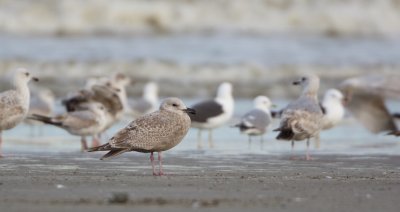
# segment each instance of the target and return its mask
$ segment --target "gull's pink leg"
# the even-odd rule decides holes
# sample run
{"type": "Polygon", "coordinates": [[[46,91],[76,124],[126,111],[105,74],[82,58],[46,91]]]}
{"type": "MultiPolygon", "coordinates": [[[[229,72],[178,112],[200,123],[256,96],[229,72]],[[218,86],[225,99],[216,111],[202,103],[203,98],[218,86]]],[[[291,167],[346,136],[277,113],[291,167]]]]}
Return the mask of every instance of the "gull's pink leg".
{"type": "Polygon", "coordinates": [[[153,176],[156,176],[158,174],[155,172],[154,157],[153,152],[151,152],[150,158],[153,172],[153,176]]]}
{"type": "Polygon", "coordinates": [[[214,145],[212,135],[212,129],[209,129],[209,133],[208,136],[209,134],[208,140],[209,144],[209,148],[214,148],[214,145]]]}
{"type": "Polygon", "coordinates": [[[296,159],[294,155],[293,157],[294,147],[295,144],[293,140],[291,142],[291,155],[290,159],[293,160],[295,160],[296,159]]]}
{"type": "Polygon", "coordinates": [[[306,143],[307,147],[306,152],[306,160],[312,160],[312,158],[309,154],[309,147],[310,141],[309,140],[311,139],[308,139],[306,143]]]}
{"type": "Polygon", "coordinates": [[[83,135],[81,138],[81,152],[83,152],[88,149],[87,142],[86,143],[86,139],[83,135]]]}
{"type": "Polygon", "coordinates": [[[162,152],[158,152],[158,156],[159,166],[159,176],[160,176],[164,175],[162,165],[162,152]]]}
{"type": "Polygon", "coordinates": [[[2,133],[0,130],[0,158],[3,158],[2,151],[2,133]]]}
{"type": "Polygon", "coordinates": [[[100,143],[98,135],[94,135],[92,141],[92,147],[95,147],[100,146],[100,143]]]}

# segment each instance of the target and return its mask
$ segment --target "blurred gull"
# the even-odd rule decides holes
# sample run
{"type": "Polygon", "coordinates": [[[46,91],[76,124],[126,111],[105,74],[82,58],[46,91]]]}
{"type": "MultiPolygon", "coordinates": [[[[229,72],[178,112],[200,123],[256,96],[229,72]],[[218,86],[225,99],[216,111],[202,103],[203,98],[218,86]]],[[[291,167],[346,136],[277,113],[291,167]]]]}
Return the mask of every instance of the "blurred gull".
{"type": "Polygon", "coordinates": [[[107,144],[89,149],[89,152],[98,151],[110,151],[100,159],[104,159],[119,155],[126,152],[133,151],[147,153],[151,153],[150,158],[154,175],[163,175],[162,164],[162,152],[170,149],[179,144],[187,133],[190,127],[190,119],[187,113],[194,113],[194,110],[186,107],[184,103],[179,98],[167,98],[162,103],[158,111],[145,115],[133,121],[127,126],[118,132],[111,138],[107,144]],[[154,158],[153,153],[158,151],[159,173],[155,172],[154,158]]]}
{"type": "Polygon", "coordinates": [[[99,103],[93,102],[88,105],[86,110],[81,110],[65,113],[67,114],[59,115],[54,117],[50,117],[37,114],[33,114],[27,118],[39,121],[44,123],[53,125],[64,129],[73,135],[81,136],[81,147],[82,151],[87,149],[86,136],[93,136],[94,139],[97,139],[96,135],[101,132],[102,132],[106,125],[106,121],[105,110],[104,106],[99,103]]]}
{"type": "Polygon", "coordinates": [[[28,82],[32,79],[38,82],[38,79],[32,76],[27,70],[23,69],[18,69],[14,75],[13,83],[14,85],[14,89],[5,91],[0,94],[0,157],[2,157],[1,151],[2,137],[2,131],[10,129],[16,126],[24,120],[28,113],[30,101],[30,91],[28,86],[28,82]]]}
{"type": "Polygon", "coordinates": [[[234,126],[239,128],[241,133],[247,134],[249,137],[249,145],[251,141],[251,136],[260,136],[263,142],[263,135],[266,133],[267,129],[271,123],[271,116],[270,109],[272,105],[268,97],[264,96],[257,96],[254,100],[254,109],[248,112],[243,116],[242,115],[241,121],[234,126]]]}
{"type": "MultiPolygon", "coordinates": [[[[85,89],[79,91],[69,96],[62,101],[66,108],[68,112],[83,110],[87,110],[89,105],[94,102],[101,103],[105,107],[106,125],[107,126],[103,128],[103,132],[108,129],[122,118],[124,111],[124,106],[120,96],[119,95],[120,90],[112,86],[111,80],[106,78],[98,79],[93,79],[88,79],[88,82],[86,84],[85,89]]],[[[98,139],[94,139],[92,146],[99,146],[98,139]]]]}
{"type": "Polygon", "coordinates": [[[201,132],[204,128],[209,130],[209,146],[213,148],[212,134],[212,130],[225,124],[232,118],[233,114],[234,106],[234,102],[232,94],[232,85],[226,82],[221,84],[218,88],[216,99],[200,102],[196,104],[191,107],[196,111],[196,115],[190,115],[192,123],[192,127],[199,129],[198,134],[198,148],[202,148],[201,139],[201,132]]]}
{"type": "Polygon", "coordinates": [[[126,88],[131,82],[130,78],[124,74],[120,73],[113,74],[109,81],[110,85],[115,89],[118,90],[117,94],[120,99],[121,102],[123,107],[123,111],[126,113],[131,113],[131,109],[129,105],[127,95],[126,88]]]}
{"type": "MultiPolygon", "coordinates": [[[[320,104],[320,106],[324,115],[322,121],[321,126],[321,130],[325,130],[330,129],[337,125],[343,119],[345,112],[344,105],[344,97],[342,93],[338,90],[336,89],[330,89],[325,92],[324,98],[320,104]]],[[[315,139],[315,144],[316,148],[319,148],[320,144],[320,136],[318,133],[315,139]]]]}
{"type": "Polygon", "coordinates": [[[400,75],[385,75],[369,75],[351,78],[348,79],[342,82],[339,87],[345,97],[346,107],[358,121],[372,133],[389,132],[400,135],[397,127],[392,116],[389,112],[385,104],[385,99],[400,99],[400,75]]]}
{"type": "Polygon", "coordinates": [[[312,158],[309,155],[309,142],[310,138],[314,137],[318,134],[321,129],[321,125],[323,114],[318,102],[317,95],[320,81],[317,75],[310,75],[303,77],[297,81],[293,82],[294,85],[302,85],[303,90],[299,98],[287,106],[282,113],[282,117],[279,128],[278,128],[273,131],[280,131],[276,138],[279,140],[286,140],[291,141],[292,147],[292,153],[294,146],[294,141],[301,141],[307,139],[307,145],[306,160],[310,160],[312,158]]]}
{"type": "MultiPolygon", "coordinates": [[[[54,111],[54,107],[55,103],[54,96],[53,92],[51,90],[42,88],[38,88],[38,89],[33,90],[28,113],[29,115],[33,114],[37,114],[46,116],[50,116],[53,115],[54,111]]],[[[31,132],[33,136],[33,128],[32,130],[33,125],[42,125],[42,123],[40,122],[29,119],[25,119],[24,122],[29,125],[31,126],[31,132]]]]}
{"type": "Polygon", "coordinates": [[[139,117],[145,114],[147,114],[153,112],[157,110],[158,102],[158,87],[156,83],[154,82],[150,82],[145,85],[145,86],[143,90],[143,95],[141,99],[135,100],[132,104],[132,112],[135,117],[139,117]]]}

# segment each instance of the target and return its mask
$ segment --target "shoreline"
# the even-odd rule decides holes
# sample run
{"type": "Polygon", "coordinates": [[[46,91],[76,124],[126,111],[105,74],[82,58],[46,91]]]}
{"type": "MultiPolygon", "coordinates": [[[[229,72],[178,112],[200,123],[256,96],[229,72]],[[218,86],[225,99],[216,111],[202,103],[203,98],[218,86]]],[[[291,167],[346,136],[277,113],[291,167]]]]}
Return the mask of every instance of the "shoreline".
{"type": "Polygon", "coordinates": [[[190,151],[171,154],[167,154],[164,169],[170,176],[152,177],[148,154],[130,154],[110,160],[103,161],[97,160],[101,154],[81,154],[77,153],[43,154],[39,153],[15,155],[1,159],[0,188],[0,207],[9,211],[48,211],[66,211],[70,210],[103,211],[130,209],[135,208],[150,211],[162,209],[166,211],[185,211],[192,209],[219,211],[239,211],[245,209],[256,211],[264,211],[270,209],[276,211],[319,211],[323,210],[336,211],[396,211],[400,205],[398,198],[400,191],[400,156],[374,155],[314,155],[315,161],[289,160],[289,155],[275,156],[264,155],[218,156],[205,156],[203,152],[190,151]],[[122,201],[114,199],[122,194],[122,201]]]}

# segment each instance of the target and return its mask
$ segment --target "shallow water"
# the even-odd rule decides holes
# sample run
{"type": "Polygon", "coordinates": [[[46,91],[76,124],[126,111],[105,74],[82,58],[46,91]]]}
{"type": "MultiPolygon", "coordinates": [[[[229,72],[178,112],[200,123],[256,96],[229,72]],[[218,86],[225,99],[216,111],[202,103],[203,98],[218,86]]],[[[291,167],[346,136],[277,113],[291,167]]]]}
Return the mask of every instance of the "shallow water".
{"type": "Polygon", "coordinates": [[[145,59],[158,60],[165,60],[179,64],[205,64],[209,63],[226,64],[249,63],[261,64],[269,66],[284,65],[330,65],[334,66],[349,65],[399,65],[400,51],[400,39],[358,38],[338,38],[318,36],[286,35],[253,36],[243,35],[216,34],[212,35],[190,34],[182,34],[180,35],[149,36],[115,37],[50,37],[44,36],[38,37],[8,36],[4,35],[0,36],[0,42],[3,46],[0,50],[0,60],[11,60],[20,59],[47,62],[74,61],[86,62],[107,60],[116,61],[125,61],[145,59]]]}
{"type": "MultiPolygon", "coordinates": [[[[247,99],[235,100],[235,119],[228,125],[215,130],[213,135],[215,147],[211,149],[208,147],[207,136],[207,132],[203,131],[203,149],[197,149],[197,129],[191,129],[188,134],[178,146],[166,153],[169,154],[182,154],[189,155],[193,154],[193,158],[206,155],[219,157],[230,156],[240,157],[240,155],[255,154],[262,154],[275,155],[290,154],[290,143],[282,141],[275,140],[277,133],[270,131],[278,125],[279,121],[276,119],[270,130],[265,136],[263,144],[258,137],[254,137],[250,147],[247,136],[239,134],[238,129],[230,127],[240,115],[252,108],[252,101],[247,99]]],[[[370,133],[354,120],[350,118],[346,118],[339,126],[321,133],[321,149],[315,149],[311,141],[311,154],[341,154],[362,155],[366,154],[393,155],[400,155],[400,139],[392,136],[376,135],[370,133]]],[[[30,130],[29,126],[23,124],[13,129],[3,133],[4,139],[4,150],[6,154],[30,153],[51,154],[59,152],[68,152],[75,153],[80,151],[80,137],[72,136],[66,132],[53,126],[43,126],[43,136],[31,136],[30,130]]],[[[117,131],[126,125],[131,120],[124,120],[111,128],[104,137],[110,137],[117,131]]],[[[301,155],[305,153],[305,142],[297,142],[295,146],[295,153],[301,155]]],[[[279,108],[285,106],[287,101],[275,101],[279,108]]],[[[185,102],[190,105],[197,100],[186,100],[185,102]]],[[[390,103],[391,108],[398,108],[398,104],[390,103]]]]}

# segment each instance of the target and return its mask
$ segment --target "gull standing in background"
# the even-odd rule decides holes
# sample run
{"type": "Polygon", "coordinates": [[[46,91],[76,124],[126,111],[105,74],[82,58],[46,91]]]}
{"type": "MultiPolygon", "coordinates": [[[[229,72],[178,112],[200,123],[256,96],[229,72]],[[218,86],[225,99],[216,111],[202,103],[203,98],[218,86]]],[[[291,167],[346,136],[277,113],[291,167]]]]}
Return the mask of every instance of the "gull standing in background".
{"type": "Polygon", "coordinates": [[[168,98],[163,101],[158,111],[145,115],[133,121],[127,126],[115,134],[108,142],[108,143],[101,146],[90,148],[88,152],[99,151],[110,151],[100,159],[104,159],[116,156],[129,151],[135,151],[145,153],[151,153],[150,157],[153,173],[153,175],[164,175],[162,167],[162,152],[170,149],[179,144],[187,133],[190,127],[190,117],[187,115],[195,113],[194,109],[187,108],[183,102],[180,99],[171,97],[173,98],[168,98]],[[156,174],[153,153],[158,151],[159,171],[156,174]]]}
{"type": "Polygon", "coordinates": [[[30,99],[30,91],[27,83],[31,80],[38,81],[38,79],[34,77],[25,69],[20,68],[22,69],[18,69],[14,75],[13,83],[14,85],[14,89],[6,91],[0,93],[0,157],[2,157],[1,144],[2,146],[2,131],[7,130],[13,128],[23,121],[26,117],[28,113],[29,109],[30,99]]]}
{"type": "Polygon", "coordinates": [[[209,130],[209,136],[208,140],[210,149],[213,147],[212,134],[212,130],[225,124],[232,118],[234,110],[234,100],[232,94],[232,86],[230,83],[224,82],[218,88],[216,99],[200,102],[190,107],[196,111],[196,114],[190,116],[192,123],[192,127],[199,129],[198,134],[197,143],[198,149],[202,148],[201,135],[202,130],[207,129],[209,130]]]}
{"type": "Polygon", "coordinates": [[[276,139],[281,140],[286,140],[291,141],[291,149],[293,154],[294,142],[297,141],[301,141],[306,139],[307,143],[306,160],[310,160],[311,158],[309,154],[309,142],[310,138],[314,137],[318,134],[321,129],[321,126],[323,115],[322,111],[319,105],[317,95],[319,87],[320,81],[317,75],[310,75],[303,77],[297,81],[293,82],[294,85],[298,85],[302,86],[303,91],[298,99],[288,105],[284,110],[282,114],[282,117],[279,128],[278,128],[273,131],[280,131],[276,139]]]}
{"type": "MultiPolygon", "coordinates": [[[[85,89],[79,91],[73,94],[62,100],[62,104],[65,106],[67,111],[70,112],[82,110],[87,110],[90,105],[95,102],[100,103],[105,107],[106,125],[103,129],[103,132],[108,129],[114,124],[121,119],[124,113],[124,106],[122,100],[118,94],[120,90],[112,86],[110,79],[106,78],[101,79],[89,78],[86,84],[85,89]]],[[[100,145],[99,140],[100,135],[96,135],[93,139],[92,146],[96,146],[100,145]]]]}
{"type": "Polygon", "coordinates": [[[132,112],[134,117],[139,117],[146,114],[156,111],[159,104],[158,95],[158,87],[156,83],[154,82],[149,82],[144,86],[142,98],[139,99],[132,102],[132,112]]]}
{"type": "MultiPolygon", "coordinates": [[[[337,125],[343,118],[345,113],[344,104],[344,97],[342,93],[338,90],[336,89],[330,89],[325,92],[324,98],[320,104],[320,106],[324,115],[323,116],[321,127],[321,130],[325,130],[330,129],[337,125]]],[[[318,133],[315,138],[315,147],[318,148],[320,147],[320,134],[318,133]]]]}
{"type": "Polygon", "coordinates": [[[103,105],[97,102],[93,102],[89,104],[87,110],[79,110],[71,112],[61,115],[53,117],[49,117],[37,114],[33,114],[27,118],[39,121],[44,123],[53,125],[61,128],[67,131],[73,135],[81,136],[81,151],[87,150],[86,136],[93,136],[94,139],[98,139],[96,136],[103,131],[106,126],[106,121],[105,109],[103,105]]]}
{"type": "Polygon", "coordinates": [[[368,75],[350,78],[342,82],[339,87],[345,97],[345,103],[346,107],[357,120],[368,130],[373,133],[389,132],[391,134],[400,135],[400,133],[392,115],[389,111],[385,103],[385,99],[393,99],[400,100],[400,75],[393,75],[375,74],[373,75],[368,75]]]}
{"type": "Polygon", "coordinates": [[[239,128],[241,133],[247,134],[249,139],[249,147],[251,142],[251,136],[260,136],[262,143],[263,141],[263,136],[266,132],[271,123],[271,114],[270,109],[272,105],[270,99],[265,96],[257,96],[254,100],[254,108],[243,116],[242,117],[240,122],[234,126],[239,128]]]}

